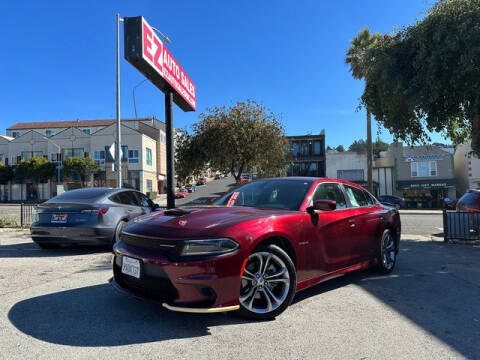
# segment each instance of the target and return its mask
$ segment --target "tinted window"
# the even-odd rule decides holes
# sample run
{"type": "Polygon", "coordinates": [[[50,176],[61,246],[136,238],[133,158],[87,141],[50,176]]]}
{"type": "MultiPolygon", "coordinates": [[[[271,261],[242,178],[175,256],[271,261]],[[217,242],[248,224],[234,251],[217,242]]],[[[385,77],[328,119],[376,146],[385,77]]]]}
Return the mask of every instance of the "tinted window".
{"type": "Polygon", "coordinates": [[[213,204],[216,205],[245,206],[276,209],[291,210],[298,210],[304,199],[304,198],[312,183],[308,181],[282,180],[262,180],[245,185],[231,192],[213,204]]]}
{"type": "Polygon", "coordinates": [[[343,193],[338,184],[332,183],[323,183],[325,184],[320,184],[317,188],[313,197],[313,200],[332,200],[337,202],[337,209],[343,209],[347,207],[345,198],[343,193]]]}
{"type": "Polygon", "coordinates": [[[120,204],[137,206],[139,205],[139,201],[134,194],[134,192],[130,191],[125,191],[116,194],[111,197],[110,196],[110,200],[120,204]]]}
{"type": "Polygon", "coordinates": [[[138,200],[138,203],[143,207],[151,207],[151,200],[143,194],[136,192],[134,193],[138,200]]]}
{"type": "Polygon", "coordinates": [[[368,207],[369,206],[373,206],[375,203],[374,199],[370,196],[370,194],[364,191],[364,195],[366,199],[368,207]]]}
{"type": "Polygon", "coordinates": [[[345,189],[348,197],[352,205],[352,207],[358,207],[367,206],[367,201],[365,197],[364,192],[360,189],[349,186],[345,186],[345,189]]]}

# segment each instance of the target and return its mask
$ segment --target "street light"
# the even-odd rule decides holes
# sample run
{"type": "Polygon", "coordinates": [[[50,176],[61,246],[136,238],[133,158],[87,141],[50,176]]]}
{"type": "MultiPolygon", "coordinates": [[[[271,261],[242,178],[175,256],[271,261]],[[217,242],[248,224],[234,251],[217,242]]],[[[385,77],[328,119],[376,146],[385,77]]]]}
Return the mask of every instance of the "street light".
{"type": "Polygon", "coordinates": [[[166,42],[170,44],[171,42],[171,40],[159,30],[156,28],[152,26],[150,27],[159,34],[166,42]]]}

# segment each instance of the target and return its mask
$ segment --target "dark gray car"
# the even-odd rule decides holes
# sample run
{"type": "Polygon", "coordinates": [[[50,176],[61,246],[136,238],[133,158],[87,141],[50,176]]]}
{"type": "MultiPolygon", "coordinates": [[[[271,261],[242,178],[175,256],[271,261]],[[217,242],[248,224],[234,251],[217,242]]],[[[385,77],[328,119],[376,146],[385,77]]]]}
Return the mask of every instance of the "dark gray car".
{"type": "Polygon", "coordinates": [[[57,247],[64,244],[95,245],[106,245],[111,246],[116,242],[123,227],[131,220],[136,217],[156,210],[159,206],[153,203],[150,199],[139,191],[128,189],[98,188],[86,188],[65,192],[37,206],[32,216],[31,233],[33,241],[43,248],[57,247]]]}

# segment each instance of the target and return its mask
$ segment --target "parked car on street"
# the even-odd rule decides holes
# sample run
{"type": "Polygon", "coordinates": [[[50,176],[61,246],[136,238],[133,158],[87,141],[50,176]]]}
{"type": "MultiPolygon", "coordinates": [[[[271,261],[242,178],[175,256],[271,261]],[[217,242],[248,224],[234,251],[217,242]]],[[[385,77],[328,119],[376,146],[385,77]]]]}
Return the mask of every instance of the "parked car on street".
{"type": "Polygon", "coordinates": [[[238,311],[241,315],[257,319],[273,318],[283,312],[293,300],[295,293],[323,281],[354,270],[370,267],[383,274],[390,273],[394,268],[397,258],[401,230],[400,217],[397,210],[383,205],[360,186],[343,180],[301,177],[290,177],[259,180],[234,189],[210,206],[195,206],[165,210],[123,229],[120,241],[114,245],[113,278],[109,281],[115,288],[133,295],[161,302],[165,308],[175,311],[208,313],[230,311],[238,311]]]}
{"type": "Polygon", "coordinates": [[[252,181],[250,175],[243,175],[241,179],[241,184],[244,184],[252,181]]]}
{"type": "Polygon", "coordinates": [[[196,185],[205,185],[206,183],[206,178],[202,177],[200,177],[197,181],[196,185]]]}
{"type": "Polygon", "coordinates": [[[68,191],[53,198],[37,206],[32,215],[32,223],[30,228],[32,240],[43,248],[52,248],[64,245],[107,245],[112,246],[119,238],[119,234],[129,221],[140,215],[146,214],[158,209],[158,205],[152,202],[147,196],[136,190],[107,188],[85,188],[81,189],[68,191]]]}
{"type": "Polygon", "coordinates": [[[214,179],[217,180],[221,179],[222,175],[221,177],[221,174],[216,174],[214,179]]]}
{"type": "Polygon", "coordinates": [[[189,191],[187,192],[191,193],[195,192],[196,188],[196,185],[194,184],[188,184],[184,187],[189,191]]]}
{"type": "Polygon", "coordinates": [[[382,203],[386,204],[390,204],[398,208],[404,208],[406,204],[406,202],[404,198],[396,197],[398,196],[388,195],[382,195],[378,197],[378,200],[382,203]]]}
{"type": "Polygon", "coordinates": [[[468,212],[480,212],[480,190],[469,189],[457,202],[456,205],[456,209],[457,211],[468,212]]]}
{"type": "Polygon", "coordinates": [[[181,188],[176,192],[175,193],[175,198],[183,198],[188,195],[189,191],[185,188],[181,188]]]}

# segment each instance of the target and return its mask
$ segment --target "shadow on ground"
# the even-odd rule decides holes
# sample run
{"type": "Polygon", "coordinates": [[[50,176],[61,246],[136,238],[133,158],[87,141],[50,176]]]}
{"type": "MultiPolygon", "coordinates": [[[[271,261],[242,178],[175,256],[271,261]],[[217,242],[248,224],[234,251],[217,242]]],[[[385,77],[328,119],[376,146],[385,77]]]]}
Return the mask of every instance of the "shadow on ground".
{"type": "Polygon", "coordinates": [[[24,300],[14,305],[9,312],[8,316],[11,323],[24,333],[41,340],[52,343],[75,346],[112,346],[154,342],[172,339],[196,337],[210,335],[209,327],[228,324],[246,323],[249,321],[226,314],[191,314],[171,312],[163,309],[160,304],[137,299],[118,293],[108,284],[103,284],[55,293],[24,300]]]}
{"type": "Polygon", "coordinates": [[[43,249],[33,242],[24,242],[26,243],[21,243],[5,245],[0,245],[0,258],[18,258],[41,257],[58,257],[82,255],[97,253],[107,253],[111,251],[105,247],[84,247],[72,246],[53,249],[43,249]]]}
{"type": "MultiPolygon", "coordinates": [[[[384,276],[378,275],[367,270],[353,273],[318,285],[297,294],[292,308],[286,311],[295,311],[298,307],[309,306],[303,300],[312,298],[316,301],[322,301],[322,294],[347,285],[353,284],[374,296],[401,315],[468,358],[479,357],[480,347],[477,336],[480,332],[480,248],[427,241],[402,241],[397,268],[392,274],[384,276]]],[[[12,324],[26,334],[41,340],[53,343],[77,346],[114,346],[210,335],[209,327],[248,323],[248,321],[226,314],[199,315],[168,312],[162,309],[159,304],[139,300],[116,293],[109,285],[105,284],[54,293],[20,301],[9,310],[8,317],[12,324]]]]}

